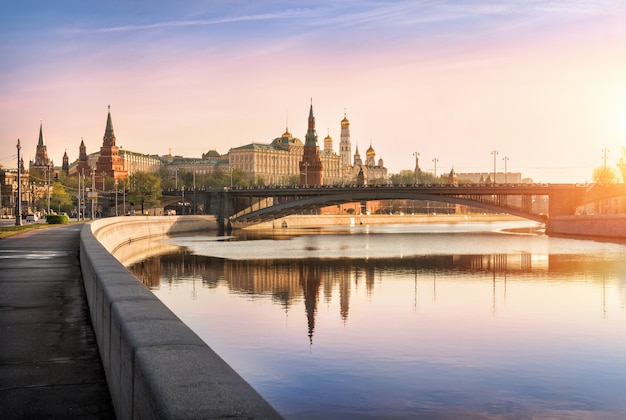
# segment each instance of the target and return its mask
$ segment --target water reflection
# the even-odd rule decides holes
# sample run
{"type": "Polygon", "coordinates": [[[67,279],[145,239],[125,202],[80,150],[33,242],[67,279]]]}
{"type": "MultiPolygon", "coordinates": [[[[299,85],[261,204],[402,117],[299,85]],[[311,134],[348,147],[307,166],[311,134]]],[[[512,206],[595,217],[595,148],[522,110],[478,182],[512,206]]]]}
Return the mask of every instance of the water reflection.
{"type": "Polygon", "coordinates": [[[492,311],[496,304],[496,284],[501,281],[505,296],[507,279],[542,279],[555,282],[580,281],[580,275],[589,275],[588,281],[600,283],[605,287],[606,273],[619,273],[624,267],[622,260],[587,259],[577,255],[534,255],[529,253],[480,255],[444,255],[375,259],[300,259],[282,260],[272,259],[250,260],[233,260],[197,255],[184,248],[178,252],[155,256],[128,268],[151,290],[168,288],[194,280],[199,281],[199,287],[216,288],[221,283],[226,285],[230,293],[266,298],[288,311],[298,302],[303,301],[308,323],[308,335],[312,343],[315,329],[315,317],[322,292],[325,303],[331,303],[336,290],[340,318],[347,322],[350,312],[350,297],[352,289],[363,286],[369,296],[375,295],[376,281],[383,274],[415,279],[415,300],[417,300],[417,281],[432,283],[432,296],[436,301],[437,291],[437,278],[460,282],[478,278],[492,283],[492,311]]]}
{"type": "Polygon", "coordinates": [[[197,237],[169,238],[163,247],[133,243],[142,249],[154,249],[154,256],[131,266],[132,271],[169,307],[263,395],[287,418],[352,418],[356,417],[441,418],[541,417],[550,418],[623,418],[626,406],[622,396],[626,383],[626,247],[622,245],[493,232],[494,226],[379,227],[342,232],[331,229],[322,233],[283,235],[278,240],[264,234],[249,240],[197,237]],[[182,246],[176,253],[167,247],[182,246]]]}

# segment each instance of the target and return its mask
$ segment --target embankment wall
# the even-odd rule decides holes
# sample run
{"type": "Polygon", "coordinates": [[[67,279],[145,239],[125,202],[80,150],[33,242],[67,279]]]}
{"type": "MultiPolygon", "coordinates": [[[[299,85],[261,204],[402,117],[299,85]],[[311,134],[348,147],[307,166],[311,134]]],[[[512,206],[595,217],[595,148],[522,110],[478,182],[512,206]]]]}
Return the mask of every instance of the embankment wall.
{"type": "Polygon", "coordinates": [[[621,214],[617,215],[601,214],[603,215],[591,215],[561,216],[550,218],[545,229],[547,234],[553,236],[615,240],[626,240],[626,215],[621,214]]]}
{"type": "Polygon", "coordinates": [[[288,216],[272,221],[261,223],[248,227],[248,229],[268,229],[291,228],[311,228],[333,226],[368,225],[397,224],[449,223],[480,222],[488,222],[510,220],[525,220],[518,217],[509,215],[477,214],[433,214],[403,215],[395,214],[391,215],[381,214],[375,214],[371,215],[300,215],[288,216]]]}
{"type": "Polygon", "coordinates": [[[135,240],[186,232],[218,229],[214,216],[192,216],[146,217],[140,216],[102,219],[87,225],[81,231],[80,259],[90,312],[117,417],[121,419],[155,419],[256,418],[280,418],[279,414],[240,376],[161,302],[111,254],[119,247],[135,240]]]}

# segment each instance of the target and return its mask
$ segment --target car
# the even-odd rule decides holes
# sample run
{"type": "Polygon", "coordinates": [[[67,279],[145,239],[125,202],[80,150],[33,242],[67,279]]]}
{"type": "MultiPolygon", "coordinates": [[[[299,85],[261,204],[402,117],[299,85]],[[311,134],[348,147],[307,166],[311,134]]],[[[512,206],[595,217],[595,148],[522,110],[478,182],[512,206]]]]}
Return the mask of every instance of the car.
{"type": "Polygon", "coordinates": [[[34,214],[27,214],[26,219],[27,222],[36,222],[40,219],[34,214]]]}

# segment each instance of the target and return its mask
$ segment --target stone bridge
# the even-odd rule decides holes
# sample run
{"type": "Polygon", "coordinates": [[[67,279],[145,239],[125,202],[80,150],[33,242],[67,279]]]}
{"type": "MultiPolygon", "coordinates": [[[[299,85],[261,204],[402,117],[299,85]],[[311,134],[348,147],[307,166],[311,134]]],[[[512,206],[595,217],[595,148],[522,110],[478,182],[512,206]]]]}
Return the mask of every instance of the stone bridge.
{"type": "MultiPolygon", "coordinates": [[[[192,209],[201,208],[203,213],[216,215],[220,224],[224,226],[230,224],[234,227],[243,227],[275,219],[289,215],[307,213],[331,205],[377,200],[425,200],[464,205],[498,213],[505,213],[545,223],[552,217],[574,215],[579,207],[588,203],[599,202],[607,198],[626,195],[626,190],[623,184],[608,185],[592,184],[469,184],[462,185],[430,184],[423,185],[349,186],[289,187],[250,187],[220,188],[198,191],[193,194],[187,193],[184,201],[188,203],[181,208],[191,213],[192,209]]],[[[176,197],[177,193],[164,192],[165,199],[169,195],[171,201],[180,202],[176,197]]]]}

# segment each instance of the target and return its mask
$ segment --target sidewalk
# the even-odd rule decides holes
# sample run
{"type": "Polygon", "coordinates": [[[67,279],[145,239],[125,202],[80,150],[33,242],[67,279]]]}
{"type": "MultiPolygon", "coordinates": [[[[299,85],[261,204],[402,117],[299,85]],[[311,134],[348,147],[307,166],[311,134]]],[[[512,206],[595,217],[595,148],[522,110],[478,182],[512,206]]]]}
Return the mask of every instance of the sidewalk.
{"type": "Polygon", "coordinates": [[[0,240],[0,418],[7,419],[63,418],[100,419],[114,418],[114,413],[88,310],[78,257],[81,223],[61,227],[37,230],[0,240]]]}

